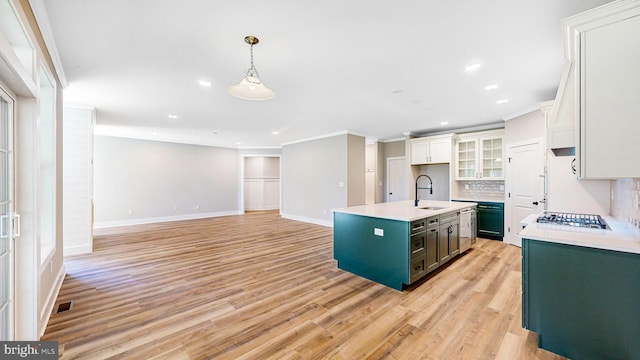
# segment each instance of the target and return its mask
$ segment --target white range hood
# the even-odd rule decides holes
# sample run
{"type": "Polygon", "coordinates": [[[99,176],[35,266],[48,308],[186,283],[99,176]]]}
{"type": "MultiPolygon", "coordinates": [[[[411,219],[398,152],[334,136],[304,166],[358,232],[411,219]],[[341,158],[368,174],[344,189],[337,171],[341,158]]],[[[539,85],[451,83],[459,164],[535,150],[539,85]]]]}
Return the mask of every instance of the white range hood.
{"type": "Polygon", "coordinates": [[[552,151],[557,156],[575,156],[576,138],[576,121],[577,123],[575,102],[576,78],[573,63],[570,61],[565,64],[555,100],[548,115],[547,124],[547,149],[552,151]]]}

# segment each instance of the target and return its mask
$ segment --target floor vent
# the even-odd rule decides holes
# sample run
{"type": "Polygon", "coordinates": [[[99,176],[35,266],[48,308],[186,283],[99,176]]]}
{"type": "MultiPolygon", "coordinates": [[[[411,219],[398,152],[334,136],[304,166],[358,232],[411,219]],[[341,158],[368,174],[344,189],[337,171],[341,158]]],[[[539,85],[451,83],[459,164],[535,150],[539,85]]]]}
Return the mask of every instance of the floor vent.
{"type": "Polygon", "coordinates": [[[69,311],[71,310],[73,306],[73,302],[71,301],[63,303],[62,303],[58,305],[57,312],[55,313],[60,313],[64,312],[69,311]]]}

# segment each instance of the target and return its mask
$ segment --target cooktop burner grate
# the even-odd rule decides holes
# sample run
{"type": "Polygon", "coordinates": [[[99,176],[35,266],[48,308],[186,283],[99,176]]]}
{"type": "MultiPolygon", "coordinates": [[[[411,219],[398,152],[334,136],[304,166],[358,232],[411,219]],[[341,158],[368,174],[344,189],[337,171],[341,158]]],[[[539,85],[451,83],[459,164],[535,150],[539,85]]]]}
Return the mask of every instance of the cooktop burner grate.
{"type": "Polygon", "coordinates": [[[601,229],[607,229],[609,228],[606,222],[600,215],[567,213],[559,212],[544,212],[537,218],[537,222],[540,223],[586,228],[601,229]]]}

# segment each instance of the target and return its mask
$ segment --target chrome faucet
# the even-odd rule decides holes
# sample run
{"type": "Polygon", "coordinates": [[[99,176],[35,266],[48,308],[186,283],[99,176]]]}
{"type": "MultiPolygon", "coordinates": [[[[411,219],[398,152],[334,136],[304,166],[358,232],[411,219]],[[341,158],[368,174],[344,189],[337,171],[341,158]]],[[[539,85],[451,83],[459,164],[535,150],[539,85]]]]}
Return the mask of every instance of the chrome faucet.
{"type": "Polygon", "coordinates": [[[433,184],[432,180],[428,175],[424,174],[421,174],[423,175],[419,175],[416,179],[415,186],[415,199],[414,206],[417,207],[419,202],[418,194],[418,190],[421,189],[428,189],[430,190],[430,194],[433,194],[433,184]],[[428,187],[418,187],[418,182],[421,177],[427,177],[429,180],[430,186],[428,187]]]}

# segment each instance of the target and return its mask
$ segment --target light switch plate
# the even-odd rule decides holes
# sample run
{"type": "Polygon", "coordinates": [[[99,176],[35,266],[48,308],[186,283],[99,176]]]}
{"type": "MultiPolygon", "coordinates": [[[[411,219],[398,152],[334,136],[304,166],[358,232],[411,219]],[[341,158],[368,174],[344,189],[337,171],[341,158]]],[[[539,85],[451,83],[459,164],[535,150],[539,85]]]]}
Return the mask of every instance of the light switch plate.
{"type": "Polygon", "coordinates": [[[379,228],[374,228],[374,235],[379,236],[384,236],[384,230],[379,228]]]}

